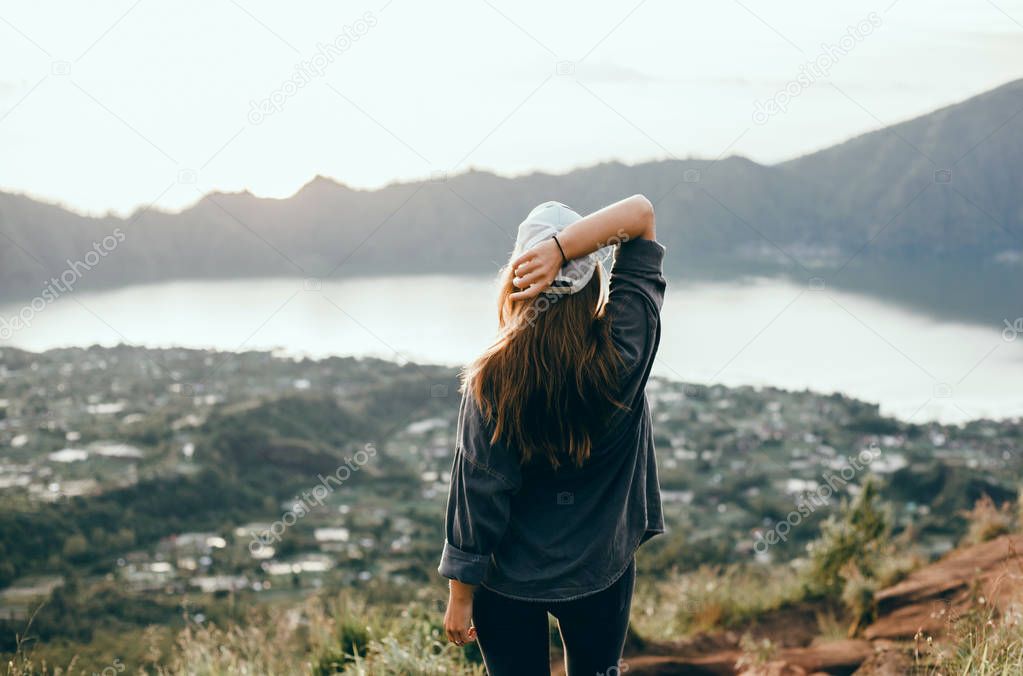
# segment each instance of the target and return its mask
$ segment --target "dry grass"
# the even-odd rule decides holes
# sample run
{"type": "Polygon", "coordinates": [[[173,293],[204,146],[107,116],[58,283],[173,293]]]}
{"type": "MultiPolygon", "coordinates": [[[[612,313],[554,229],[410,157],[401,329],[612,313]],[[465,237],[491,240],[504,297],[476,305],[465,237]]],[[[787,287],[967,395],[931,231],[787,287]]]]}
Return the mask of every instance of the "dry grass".
{"type": "Polygon", "coordinates": [[[642,637],[658,640],[672,640],[700,631],[735,627],[764,613],[802,599],[805,593],[799,573],[790,566],[768,567],[757,565],[734,565],[725,567],[704,566],[692,572],[674,574],[665,581],[644,585],[637,589],[632,618],[633,626],[642,637]]]}
{"type": "Polygon", "coordinates": [[[929,636],[918,634],[915,641],[914,654],[919,673],[935,676],[995,676],[1023,674],[1023,603],[1002,614],[981,605],[974,611],[956,621],[951,628],[950,636],[937,643],[929,636]]]}
{"type": "Polygon", "coordinates": [[[973,545],[988,541],[1012,531],[1015,519],[1014,505],[1008,501],[998,507],[988,495],[984,494],[981,498],[976,501],[972,509],[964,511],[963,515],[968,521],[968,530],[963,539],[963,544],[973,545]]]}
{"type": "MultiPolygon", "coordinates": [[[[370,606],[360,600],[340,598],[312,598],[297,607],[254,610],[244,623],[224,627],[189,621],[168,650],[160,650],[157,629],[142,635],[149,651],[139,672],[161,676],[292,676],[296,674],[359,676],[379,676],[397,674],[421,674],[425,676],[483,676],[483,666],[469,657],[479,650],[474,646],[459,648],[448,643],[442,632],[439,613],[427,603],[415,602],[406,605],[370,606]]],[[[69,666],[55,668],[35,658],[29,644],[25,641],[5,667],[4,676],[84,676],[93,672],[77,668],[74,659],[69,666]]],[[[122,664],[110,667],[104,674],[130,674],[122,664]]]]}

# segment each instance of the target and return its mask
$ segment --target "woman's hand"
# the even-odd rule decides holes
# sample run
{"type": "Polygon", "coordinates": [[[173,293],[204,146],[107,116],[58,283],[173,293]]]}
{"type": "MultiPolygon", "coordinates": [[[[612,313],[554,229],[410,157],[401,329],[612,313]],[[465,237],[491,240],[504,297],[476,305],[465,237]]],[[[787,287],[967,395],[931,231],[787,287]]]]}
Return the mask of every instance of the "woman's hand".
{"type": "Polygon", "coordinates": [[[473,592],[476,587],[451,580],[450,585],[449,598],[444,620],[444,626],[448,639],[457,645],[461,646],[476,639],[476,629],[472,625],[473,592]]]}
{"type": "Polygon", "coordinates": [[[514,301],[532,298],[538,295],[550,286],[563,264],[563,257],[557,243],[551,238],[523,254],[510,263],[513,273],[513,283],[520,291],[510,294],[509,298],[514,301]]]}

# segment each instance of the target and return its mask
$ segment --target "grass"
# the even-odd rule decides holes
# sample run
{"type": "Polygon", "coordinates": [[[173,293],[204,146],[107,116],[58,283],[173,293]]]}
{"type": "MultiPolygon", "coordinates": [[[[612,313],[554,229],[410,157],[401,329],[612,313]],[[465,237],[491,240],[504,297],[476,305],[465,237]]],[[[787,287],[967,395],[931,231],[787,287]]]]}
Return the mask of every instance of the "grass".
{"type": "Polygon", "coordinates": [[[53,666],[44,659],[37,658],[32,652],[31,627],[42,605],[36,607],[28,620],[25,630],[16,636],[16,650],[4,666],[4,676],[63,676],[78,673],[76,669],[77,658],[72,658],[66,667],[53,666]]]}
{"type": "Polygon", "coordinates": [[[986,676],[1006,676],[1023,674],[1023,613],[1019,608],[1001,615],[980,605],[976,609],[955,621],[950,628],[950,634],[945,640],[937,642],[928,636],[918,634],[915,641],[914,655],[919,673],[935,676],[955,675],[986,676]]]}
{"type": "MultiPolygon", "coordinates": [[[[967,544],[976,544],[988,541],[1012,531],[1015,519],[1014,506],[1011,502],[1005,502],[999,508],[988,495],[984,494],[981,498],[976,501],[972,509],[964,511],[963,515],[968,522],[969,526],[963,542],[967,544]]],[[[1018,504],[1023,510],[1023,499],[1018,504]]]]}
{"type": "MultiPolygon", "coordinates": [[[[244,622],[223,626],[188,621],[168,649],[158,635],[162,628],[154,627],[139,639],[147,646],[145,658],[136,667],[140,673],[162,676],[291,676],[295,674],[358,676],[381,676],[395,674],[421,674],[425,676],[483,676],[484,672],[476,644],[461,649],[447,642],[442,630],[441,615],[430,602],[414,601],[405,604],[369,605],[363,600],[345,597],[313,597],[300,606],[253,609],[244,622]]],[[[1,676],[87,676],[100,670],[79,667],[75,658],[66,667],[53,667],[35,653],[30,639],[19,640],[18,650],[0,670],[1,676]]],[[[113,658],[102,674],[137,673],[113,658]]]]}
{"type": "Polygon", "coordinates": [[[806,596],[799,572],[789,566],[768,568],[757,564],[725,566],[704,566],[692,572],[674,574],[666,580],[639,586],[637,590],[633,610],[633,627],[644,637],[657,640],[673,640],[701,631],[738,627],[764,613],[801,600],[806,596]]]}
{"type": "Polygon", "coordinates": [[[840,617],[835,613],[834,609],[826,609],[815,612],[815,614],[818,630],[818,636],[823,640],[839,640],[847,638],[847,627],[840,617]]]}
{"type": "Polygon", "coordinates": [[[771,640],[764,638],[758,641],[749,634],[744,634],[741,639],[740,646],[742,653],[735,666],[738,671],[749,671],[765,671],[761,668],[766,666],[776,655],[778,648],[771,640]]]}

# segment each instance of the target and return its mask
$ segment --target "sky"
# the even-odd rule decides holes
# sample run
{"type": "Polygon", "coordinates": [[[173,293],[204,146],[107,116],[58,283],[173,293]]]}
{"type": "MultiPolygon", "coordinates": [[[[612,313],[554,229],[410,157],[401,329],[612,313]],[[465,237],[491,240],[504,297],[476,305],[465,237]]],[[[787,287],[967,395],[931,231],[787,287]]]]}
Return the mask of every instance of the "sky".
{"type": "Polygon", "coordinates": [[[491,0],[371,0],[289,3],[248,0],[3,2],[0,6],[0,190],[22,193],[89,214],[128,214],[141,207],[182,210],[208,191],[248,191],[264,197],[287,197],[318,174],[360,189],[477,169],[513,176],[535,171],[560,172],[611,160],[634,163],[658,159],[742,155],[763,163],[778,162],[956,102],[1023,76],[1023,0],[738,1],[651,0],[604,3],[491,0]]]}

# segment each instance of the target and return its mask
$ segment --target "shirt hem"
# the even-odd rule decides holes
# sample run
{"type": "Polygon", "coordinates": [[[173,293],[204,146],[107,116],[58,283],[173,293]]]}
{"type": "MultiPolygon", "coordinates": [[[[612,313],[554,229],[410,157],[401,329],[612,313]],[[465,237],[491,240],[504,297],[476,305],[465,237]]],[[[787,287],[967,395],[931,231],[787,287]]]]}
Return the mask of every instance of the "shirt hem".
{"type": "Polygon", "coordinates": [[[664,533],[664,528],[653,528],[645,531],[642,539],[633,549],[632,555],[622,569],[613,575],[610,581],[596,589],[566,597],[552,598],[539,598],[517,595],[504,592],[489,586],[486,582],[482,582],[480,586],[498,595],[518,601],[552,603],[573,601],[597,594],[607,589],[616,583],[634,562],[636,552],[642,544],[656,535],[664,533]]]}
{"type": "Polygon", "coordinates": [[[632,561],[631,557],[628,564],[620,571],[616,573],[608,583],[601,585],[598,589],[577,594],[572,596],[555,598],[539,598],[515,595],[500,591],[489,586],[485,582],[480,585],[489,591],[504,597],[520,601],[531,602],[553,603],[573,601],[597,594],[607,589],[615,584],[627,570],[632,561]]]}

